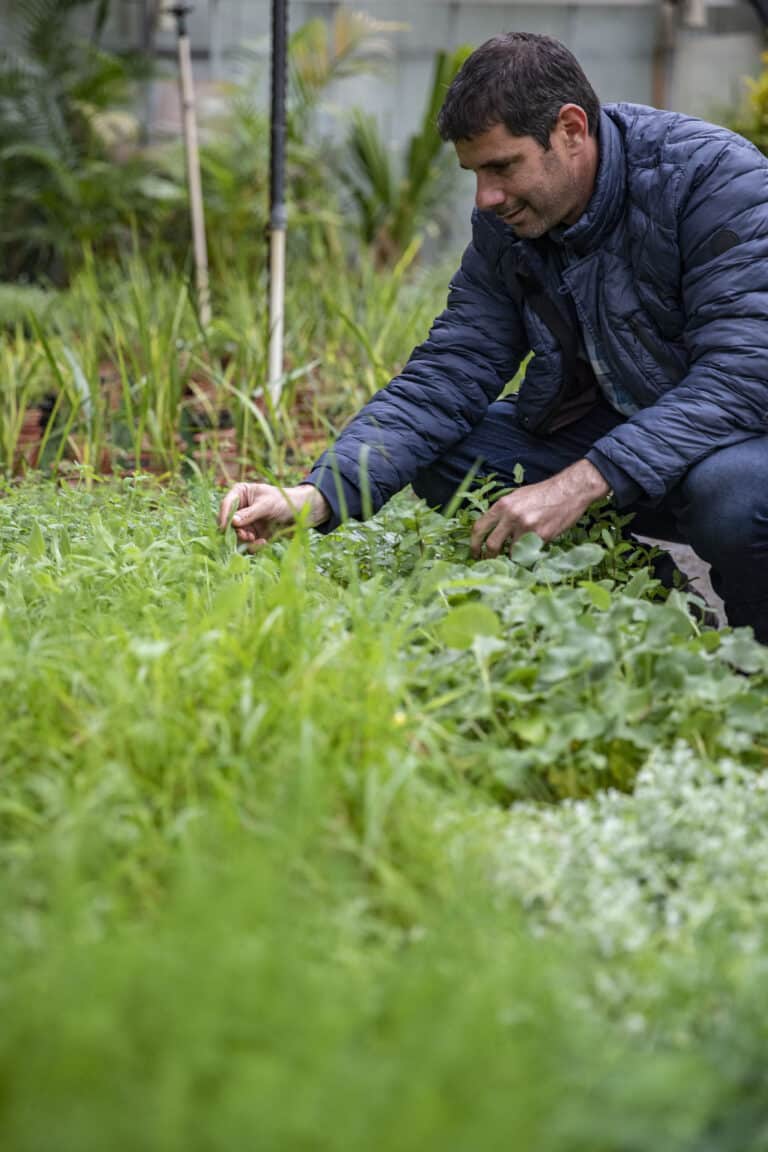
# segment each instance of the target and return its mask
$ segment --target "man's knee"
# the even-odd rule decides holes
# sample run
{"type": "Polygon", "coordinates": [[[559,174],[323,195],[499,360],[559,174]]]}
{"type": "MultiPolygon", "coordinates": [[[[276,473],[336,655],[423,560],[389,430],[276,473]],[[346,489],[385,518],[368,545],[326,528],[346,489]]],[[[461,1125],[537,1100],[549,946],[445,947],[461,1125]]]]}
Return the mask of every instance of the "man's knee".
{"type": "Polygon", "coordinates": [[[768,542],[768,438],[759,438],[715,453],[691,468],[681,484],[683,501],[681,517],[686,534],[694,548],[709,559],[712,554],[737,553],[768,542]]]}

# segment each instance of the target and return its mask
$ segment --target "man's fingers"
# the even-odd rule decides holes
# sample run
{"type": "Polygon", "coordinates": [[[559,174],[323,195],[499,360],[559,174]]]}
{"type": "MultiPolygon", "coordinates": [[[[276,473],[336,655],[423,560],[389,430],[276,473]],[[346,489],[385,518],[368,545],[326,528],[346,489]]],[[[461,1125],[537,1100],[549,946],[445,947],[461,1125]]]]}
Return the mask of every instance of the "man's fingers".
{"type": "Polygon", "coordinates": [[[234,485],[225,496],[221,503],[218,522],[220,530],[225,531],[229,525],[234,513],[248,506],[252,499],[254,486],[244,482],[240,482],[234,485]]]}
{"type": "Polygon", "coordinates": [[[502,503],[498,502],[476,521],[471,536],[471,554],[477,559],[483,556],[494,558],[499,556],[507,543],[514,540],[525,531],[515,517],[509,513],[502,503]]]}
{"type": "Polygon", "coordinates": [[[218,525],[221,531],[226,530],[232,514],[240,505],[240,485],[236,485],[224,497],[221,502],[218,521],[218,525]]]}
{"type": "Polygon", "coordinates": [[[476,520],[471,533],[471,539],[470,543],[472,555],[475,559],[479,559],[483,550],[483,545],[487,535],[491,532],[498,519],[498,514],[493,507],[476,520]]]}
{"type": "Polygon", "coordinates": [[[253,504],[239,510],[234,517],[232,522],[235,529],[245,528],[254,525],[259,521],[263,521],[275,519],[274,515],[269,515],[272,510],[270,506],[271,502],[263,499],[257,499],[253,504]]]}
{"type": "Polygon", "coordinates": [[[509,539],[514,537],[514,530],[512,526],[502,521],[500,521],[493,532],[485,539],[485,552],[487,556],[495,558],[500,555],[505,545],[509,539]]]}
{"type": "Polygon", "coordinates": [[[219,514],[219,526],[222,531],[226,529],[230,522],[240,541],[250,546],[262,547],[278,527],[294,523],[304,504],[309,504],[311,523],[322,523],[330,514],[323,498],[315,495],[316,490],[308,486],[286,489],[259,483],[242,483],[234,486],[226,495],[222,501],[219,514]]]}
{"type": "Polygon", "coordinates": [[[279,490],[273,489],[258,496],[236,514],[233,520],[234,527],[245,527],[253,525],[260,521],[265,525],[279,525],[291,523],[297,517],[298,509],[288,496],[279,490]]]}
{"type": "Polygon", "coordinates": [[[497,507],[493,507],[476,521],[471,536],[471,550],[474,558],[478,559],[482,556],[494,558],[500,554],[506,541],[515,534],[515,521],[504,514],[504,509],[497,507]]]}

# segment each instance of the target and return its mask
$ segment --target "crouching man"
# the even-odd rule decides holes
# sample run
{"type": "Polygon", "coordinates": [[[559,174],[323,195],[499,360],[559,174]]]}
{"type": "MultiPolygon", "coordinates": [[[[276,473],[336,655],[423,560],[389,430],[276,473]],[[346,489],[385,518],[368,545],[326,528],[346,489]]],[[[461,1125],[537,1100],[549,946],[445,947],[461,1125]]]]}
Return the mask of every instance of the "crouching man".
{"type": "Polygon", "coordinates": [[[625,103],[602,106],[574,56],[560,43],[544,36],[514,32],[488,41],[471,55],[449,89],[439,117],[439,130],[477,181],[472,241],[451,284],[447,305],[402,372],[360,411],[301,485],[284,491],[260,483],[237,484],[224,498],[219,516],[223,528],[236,507],[233,525],[240,540],[257,547],[308,503],[308,521],[325,532],[362,513],[362,467],[374,511],[408,483],[433,506],[445,505],[471,469],[512,487],[517,463],[523,467],[524,482],[475,521],[473,553],[494,556],[529,530],[550,541],[575,523],[595,500],[610,495],[619,509],[637,513],[633,527],[652,536],[688,543],[709,565],[731,625],[751,625],[760,641],[768,644],[768,160],[740,136],[688,116],[625,103]],[[531,350],[523,384],[515,398],[497,398],[531,350]]]}

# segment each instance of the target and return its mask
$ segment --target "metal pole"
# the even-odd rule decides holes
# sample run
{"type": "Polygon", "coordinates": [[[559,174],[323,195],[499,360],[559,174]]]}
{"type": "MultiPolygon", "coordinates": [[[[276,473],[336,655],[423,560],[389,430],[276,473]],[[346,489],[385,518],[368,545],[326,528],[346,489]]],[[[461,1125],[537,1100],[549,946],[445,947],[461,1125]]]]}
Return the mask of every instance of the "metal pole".
{"type": "Polygon", "coordinates": [[[270,166],[269,271],[269,390],[273,408],[279,403],[282,384],[283,368],[286,229],[285,178],[286,99],[288,38],[288,0],[272,0],[271,134],[270,166]]]}
{"type": "Polygon", "coordinates": [[[193,5],[189,3],[180,3],[170,9],[177,21],[178,49],[180,76],[180,87],[192,230],[198,308],[201,325],[205,328],[210,324],[211,316],[207,253],[195,110],[190,41],[187,30],[186,18],[193,5]]]}
{"type": "Polygon", "coordinates": [[[209,47],[211,79],[218,82],[222,76],[222,44],[221,23],[220,0],[209,0],[209,47]]]}

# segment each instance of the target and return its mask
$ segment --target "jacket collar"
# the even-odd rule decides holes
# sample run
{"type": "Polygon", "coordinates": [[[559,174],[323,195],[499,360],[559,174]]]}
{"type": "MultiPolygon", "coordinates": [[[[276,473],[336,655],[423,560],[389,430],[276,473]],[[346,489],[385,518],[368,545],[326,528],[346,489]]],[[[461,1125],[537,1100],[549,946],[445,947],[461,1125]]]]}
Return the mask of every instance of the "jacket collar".
{"type": "Polygon", "coordinates": [[[500,236],[502,251],[521,266],[542,272],[546,252],[550,244],[562,245],[567,244],[579,258],[596,249],[617,224],[624,210],[627,180],[625,153],[621,130],[605,110],[601,108],[598,135],[599,156],[595,187],[583,215],[571,227],[554,229],[539,240],[520,239],[492,212],[479,212],[475,208],[475,217],[483,221],[500,236]]]}
{"type": "Polygon", "coordinates": [[[561,240],[579,254],[584,255],[596,248],[613,229],[624,211],[626,188],[626,169],[624,148],[620,130],[605,111],[601,109],[598,135],[599,157],[595,187],[584,213],[576,222],[560,234],[561,240]]]}

